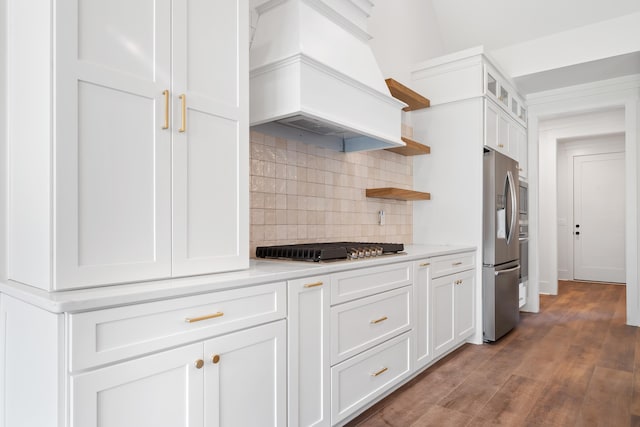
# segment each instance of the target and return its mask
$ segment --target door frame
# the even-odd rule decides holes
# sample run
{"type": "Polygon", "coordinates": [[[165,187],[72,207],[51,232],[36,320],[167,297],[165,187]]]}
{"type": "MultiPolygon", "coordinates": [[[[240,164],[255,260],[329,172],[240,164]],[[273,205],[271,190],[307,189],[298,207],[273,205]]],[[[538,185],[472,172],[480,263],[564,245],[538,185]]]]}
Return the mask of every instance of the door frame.
{"type": "MultiPolygon", "coordinates": [[[[575,184],[576,180],[574,175],[575,173],[575,162],[578,158],[590,156],[598,156],[622,154],[622,161],[625,162],[626,154],[623,149],[622,151],[611,151],[599,153],[576,155],[571,155],[572,164],[569,172],[572,176],[571,180],[571,188],[569,196],[570,204],[568,217],[572,221],[570,225],[571,231],[570,235],[571,243],[569,246],[569,252],[572,276],[572,280],[582,280],[589,281],[585,279],[576,279],[575,264],[575,257],[576,253],[575,246],[576,241],[573,233],[574,229],[573,224],[576,224],[575,213],[575,184]]],[[[624,199],[622,203],[627,203],[624,199]]],[[[611,283],[617,283],[612,281],[611,281],[611,283]]]]}
{"type": "MultiPolygon", "coordinates": [[[[640,327],[640,304],[638,280],[638,265],[640,261],[638,254],[638,177],[637,168],[640,163],[640,152],[637,147],[640,137],[640,75],[634,75],[527,95],[529,110],[528,134],[529,174],[529,198],[531,210],[529,215],[530,253],[530,280],[525,311],[539,312],[540,267],[549,267],[549,282],[557,284],[557,227],[553,223],[549,224],[547,218],[541,217],[539,191],[542,177],[539,170],[539,144],[544,143],[539,139],[540,121],[571,115],[575,115],[622,108],[624,112],[625,152],[625,215],[626,239],[625,243],[627,324],[640,327]],[[544,227],[551,227],[551,241],[545,249],[549,254],[541,261],[540,230],[544,227]]],[[[557,203],[554,199],[551,204],[552,217],[557,221],[557,203]]],[[[547,142],[557,149],[557,138],[547,142]]],[[[557,190],[547,195],[555,199],[557,190]]],[[[556,175],[554,169],[551,174],[556,175]]]]}
{"type": "MultiPolygon", "coordinates": [[[[624,138],[624,133],[617,133],[600,135],[595,137],[589,136],[568,142],[561,139],[558,140],[557,150],[565,149],[567,156],[566,161],[567,175],[568,179],[566,183],[567,187],[567,199],[569,200],[566,213],[567,227],[571,229],[571,225],[575,223],[574,216],[574,205],[573,201],[574,195],[574,162],[575,158],[580,156],[613,153],[623,153],[626,160],[626,154],[623,140],[621,144],[616,141],[612,143],[605,143],[601,141],[602,137],[608,137],[621,136],[624,138]]],[[[574,273],[574,241],[572,233],[567,232],[565,236],[567,248],[567,273],[570,277],[566,280],[572,280],[575,278],[574,273]]],[[[559,239],[563,238],[562,233],[558,232],[559,239]]],[[[558,180],[558,185],[562,184],[558,180]]]]}

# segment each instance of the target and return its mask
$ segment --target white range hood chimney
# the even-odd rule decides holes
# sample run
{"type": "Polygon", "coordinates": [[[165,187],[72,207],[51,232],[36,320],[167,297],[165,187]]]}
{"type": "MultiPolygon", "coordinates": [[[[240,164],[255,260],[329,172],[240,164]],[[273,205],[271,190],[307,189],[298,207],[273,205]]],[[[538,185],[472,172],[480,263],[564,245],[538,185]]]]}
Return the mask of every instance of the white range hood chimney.
{"type": "Polygon", "coordinates": [[[397,147],[406,145],[401,141],[401,111],[406,105],[391,96],[370,47],[366,23],[373,4],[372,0],[254,0],[257,21],[250,51],[250,118],[253,129],[269,134],[321,145],[343,151],[358,151],[397,147]]]}

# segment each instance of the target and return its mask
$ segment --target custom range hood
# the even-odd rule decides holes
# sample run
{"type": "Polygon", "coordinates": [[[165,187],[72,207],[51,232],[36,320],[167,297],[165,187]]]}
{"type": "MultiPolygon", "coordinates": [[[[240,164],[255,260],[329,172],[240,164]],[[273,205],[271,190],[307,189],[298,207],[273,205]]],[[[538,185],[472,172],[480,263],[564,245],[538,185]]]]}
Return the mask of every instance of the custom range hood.
{"type": "Polygon", "coordinates": [[[359,151],[398,147],[406,145],[401,141],[401,110],[407,105],[391,96],[370,47],[366,24],[373,2],[369,0],[253,0],[255,29],[250,48],[250,117],[252,129],[263,133],[320,145],[340,151],[359,151]]]}

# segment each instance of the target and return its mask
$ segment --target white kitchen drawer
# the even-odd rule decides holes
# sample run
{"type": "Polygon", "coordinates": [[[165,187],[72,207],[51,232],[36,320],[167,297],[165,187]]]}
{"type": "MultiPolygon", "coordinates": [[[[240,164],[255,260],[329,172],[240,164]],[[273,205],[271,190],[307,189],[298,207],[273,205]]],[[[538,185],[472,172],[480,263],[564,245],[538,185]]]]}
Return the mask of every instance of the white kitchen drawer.
{"type": "Polygon", "coordinates": [[[407,332],[359,355],[331,368],[332,382],[332,400],[331,404],[332,418],[332,424],[339,422],[373,400],[410,375],[412,371],[411,360],[411,350],[412,342],[411,333],[407,332]]]}
{"type": "Polygon", "coordinates": [[[462,253],[431,258],[431,264],[432,278],[435,278],[471,269],[475,267],[475,252],[465,252],[467,253],[462,253]]]}
{"type": "Polygon", "coordinates": [[[365,298],[338,305],[331,308],[331,365],[336,364],[392,337],[408,330],[412,327],[410,308],[412,303],[412,288],[408,286],[365,298]]]}
{"type": "Polygon", "coordinates": [[[275,283],[212,293],[75,314],[69,315],[70,345],[70,370],[75,371],[141,355],[185,343],[203,339],[279,319],[286,318],[286,286],[284,282],[275,283]]]}
{"type": "Polygon", "coordinates": [[[331,304],[333,305],[408,285],[412,282],[412,263],[401,263],[390,265],[380,266],[342,272],[332,275],[331,292],[331,304]]]}

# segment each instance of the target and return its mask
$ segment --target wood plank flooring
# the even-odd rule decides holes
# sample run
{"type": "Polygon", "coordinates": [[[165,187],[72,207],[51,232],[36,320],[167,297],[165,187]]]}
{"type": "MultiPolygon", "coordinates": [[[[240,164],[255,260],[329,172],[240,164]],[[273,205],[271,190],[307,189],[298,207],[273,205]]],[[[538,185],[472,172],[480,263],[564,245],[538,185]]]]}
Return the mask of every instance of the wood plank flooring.
{"type": "Polygon", "coordinates": [[[517,328],[497,343],[490,345],[466,345],[428,369],[416,378],[348,424],[353,427],[494,426],[640,426],[640,329],[625,325],[625,287],[618,285],[560,281],[558,296],[541,296],[541,312],[537,314],[524,313],[517,328]]]}

